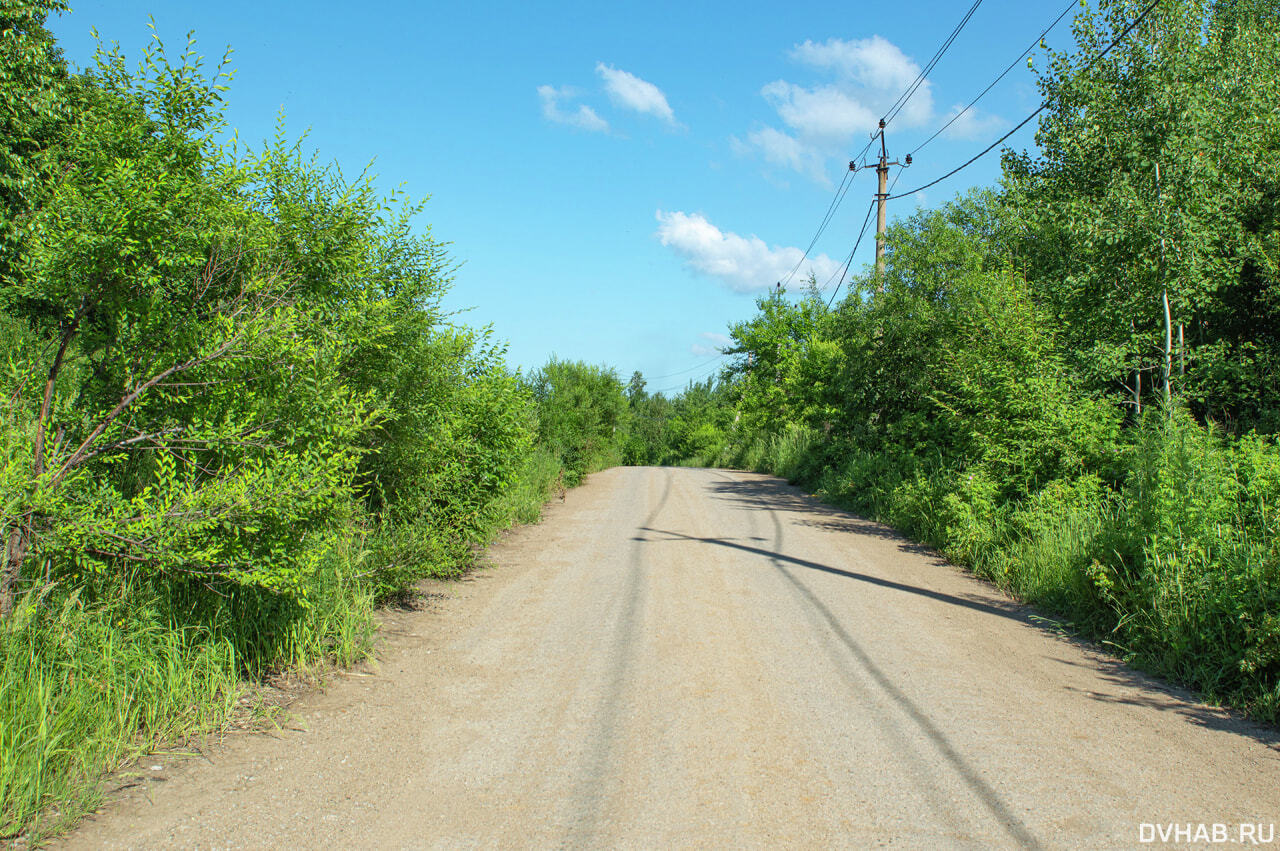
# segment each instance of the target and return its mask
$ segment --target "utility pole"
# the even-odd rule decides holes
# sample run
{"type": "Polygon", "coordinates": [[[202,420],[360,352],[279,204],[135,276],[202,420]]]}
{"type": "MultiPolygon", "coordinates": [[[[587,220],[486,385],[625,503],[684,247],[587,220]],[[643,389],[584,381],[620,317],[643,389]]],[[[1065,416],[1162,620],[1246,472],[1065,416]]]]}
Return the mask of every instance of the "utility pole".
{"type": "MultiPolygon", "coordinates": [[[[910,166],[912,162],[911,154],[906,155],[905,163],[888,162],[884,131],[886,122],[881,118],[878,133],[881,144],[881,153],[876,168],[878,181],[877,202],[877,223],[875,257],[880,292],[884,290],[884,279],[885,264],[884,257],[887,220],[887,179],[889,168],[896,165],[910,166]]],[[[850,171],[855,171],[859,168],[855,162],[849,162],[850,171]]],[[[861,167],[870,168],[874,166],[867,165],[861,167]]]]}

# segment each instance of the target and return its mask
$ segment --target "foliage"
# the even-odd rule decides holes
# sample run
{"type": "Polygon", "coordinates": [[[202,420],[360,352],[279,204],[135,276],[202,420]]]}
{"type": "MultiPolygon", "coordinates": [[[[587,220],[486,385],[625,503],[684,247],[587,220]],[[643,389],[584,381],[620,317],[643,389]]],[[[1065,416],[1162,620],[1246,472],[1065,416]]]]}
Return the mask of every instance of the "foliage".
{"type": "Polygon", "coordinates": [[[63,0],[8,0],[0,5],[0,282],[11,281],[19,272],[24,242],[23,232],[27,217],[39,205],[56,170],[56,151],[72,115],[74,79],[69,74],[61,54],[45,25],[48,15],[68,9],[63,0]]]}
{"type": "Polygon", "coordinates": [[[1272,3],[1167,0],[1101,62],[1090,60],[1132,20],[1141,4],[1116,0],[1076,16],[1077,53],[1053,52],[1040,85],[1050,106],[1037,134],[1040,156],[1006,154],[1013,246],[1046,309],[1062,318],[1070,355],[1093,387],[1111,393],[1118,384],[1127,384],[1136,403],[1161,385],[1165,324],[1161,296],[1168,291],[1174,340],[1185,339],[1185,346],[1170,354],[1180,392],[1200,416],[1211,416],[1241,431],[1253,426],[1276,430],[1280,398],[1280,237],[1280,167],[1274,154],[1280,143],[1280,34],[1272,3]]]}
{"type": "Polygon", "coordinates": [[[537,406],[537,441],[561,458],[566,485],[577,485],[587,473],[620,463],[625,437],[626,417],[628,403],[622,383],[613,369],[576,362],[560,361],[554,357],[528,378],[528,388],[537,406]]]}
{"type": "MultiPolygon", "coordinates": [[[[173,58],[157,39],[134,71],[116,50],[100,50],[92,70],[68,73],[42,24],[57,2],[3,4],[0,172],[0,540],[5,541],[0,601],[0,835],[51,828],[55,811],[72,818],[91,803],[95,779],[139,748],[218,725],[237,700],[240,677],[357,658],[369,648],[372,605],[426,575],[455,575],[472,561],[474,547],[508,524],[533,520],[559,474],[560,457],[533,447],[539,420],[530,388],[508,370],[492,334],[452,324],[438,306],[450,283],[451,262],[418,218],[422,205],[378,194],[367,174],[351,181],[280,136],[256,151],[227,136],[222,114],[226,69],[206,75],[193,44],[173,58]]],[[[606,393],[586,442],[568,441],[585,465],[608,463],[624,403],[606,393]]],[[[575,415],[561,398],[562,419],[575,415]]]]}

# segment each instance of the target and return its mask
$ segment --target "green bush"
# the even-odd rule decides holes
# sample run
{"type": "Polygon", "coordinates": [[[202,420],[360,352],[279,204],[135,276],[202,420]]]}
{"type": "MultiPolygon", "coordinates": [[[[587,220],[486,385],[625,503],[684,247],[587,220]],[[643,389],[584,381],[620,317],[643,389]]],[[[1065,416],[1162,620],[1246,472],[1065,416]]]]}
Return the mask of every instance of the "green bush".
{"type": "Polygon", "coordinates": [[[528,386],[537,405],[537,442],[561,458],[566,485],[575,486],[590,472],[621,463],[626,434],[628,403],[623,386],[614,370],[578,362],[561,361],[554,358],[528,378],[528,386]]]}
{"type": "MultiPolygon", "coordinates": [[[[193,44],[175,58],[157,42],[135,72],[117,50],[100,50],[92,70],[74,75],[63,66],[42,21],[59,2],[10,3],[0,14],[5,31],[0,126],[22,128],[25,137],[0,139],[0,535],[5,544],[0,579],[0,836],[82,812],[101,772],[160,740],[213,729],[236,702],[240,678],[357,659],[369,648],[373,605],[424,576],[456,576],[499,526],[533,518],[559,472],[558,457],[532,448],[539,421],[531,391],[506,365],[490,335],[449,323],[438,306],[450,283],[451,261],[417,219],[422,206],[379,195],[366,175],[351,182],[279,136],[257,152],[224,142],[223,68],[206,75],[193,44]]],[[[615,398],[592,387],[600,418],[565,444],[581,471],[614,458],[615,398]]]]}

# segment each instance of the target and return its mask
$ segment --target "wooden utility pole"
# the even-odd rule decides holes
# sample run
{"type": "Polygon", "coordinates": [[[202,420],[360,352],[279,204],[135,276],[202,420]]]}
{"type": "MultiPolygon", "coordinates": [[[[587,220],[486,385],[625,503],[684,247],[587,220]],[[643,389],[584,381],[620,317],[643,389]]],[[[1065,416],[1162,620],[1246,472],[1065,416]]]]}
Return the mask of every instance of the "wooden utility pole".
{"type": "Polygon", "coordinates": [[[880,142],[882,150],[876,170],[878,183],[877,200],[877,225],[875,251],[877,275],[883,289],[885,235],[887,214],[887,185],[888,167],[883,127],[885,123],[881,120],[880,142]]]}
{"type": "MultiPolygon", "coordinates": [[[[880,119],[878,133],[881,144],[881,153],[876,168],[878,181],[877,202],[877,223],[875,256],[879,290],[883,293],[885,265],[884,257],[885,249],[885,235],[887,224],[887,202],[888,198],[887,179],[889,168],[896,165],[911,166],[912,158],[908,153],[904,163],[888,162],[884,132],[885,120],[880,119]]],[[[850,170],[858,170],[857,164],[850,161],[850,170]]],[[[870,168],[874,166],[867,165],[861,167],[870,168]]]]}

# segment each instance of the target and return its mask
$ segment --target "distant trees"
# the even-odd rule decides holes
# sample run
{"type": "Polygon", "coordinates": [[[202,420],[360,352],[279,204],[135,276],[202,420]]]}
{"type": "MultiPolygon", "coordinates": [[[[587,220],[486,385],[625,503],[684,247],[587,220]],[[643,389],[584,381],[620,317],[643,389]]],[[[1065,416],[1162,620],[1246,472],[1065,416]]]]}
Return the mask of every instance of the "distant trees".
{"type": "Polygon", "coordinates": [[[565,471],[565,481],[575,486],[587,472],[620,463],[627,422],[628,401],[622,383],[613,369],[576,362],[562,361],[554,358],[528,378],[528,385],[538,408],[538,441],[561,458],[565,471]]]}

